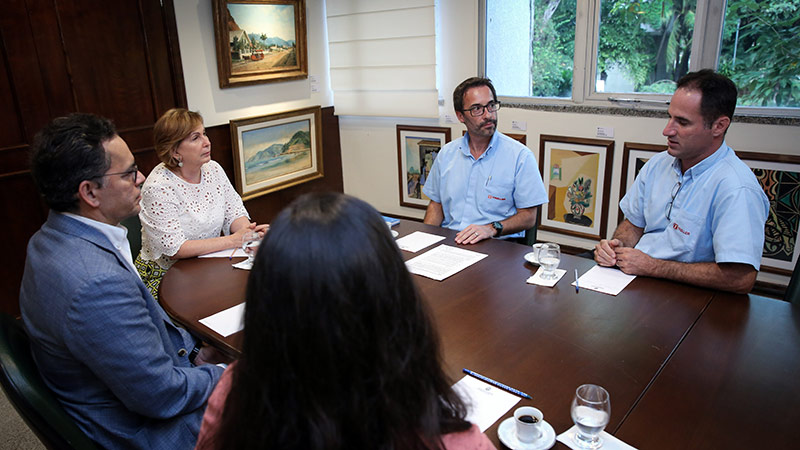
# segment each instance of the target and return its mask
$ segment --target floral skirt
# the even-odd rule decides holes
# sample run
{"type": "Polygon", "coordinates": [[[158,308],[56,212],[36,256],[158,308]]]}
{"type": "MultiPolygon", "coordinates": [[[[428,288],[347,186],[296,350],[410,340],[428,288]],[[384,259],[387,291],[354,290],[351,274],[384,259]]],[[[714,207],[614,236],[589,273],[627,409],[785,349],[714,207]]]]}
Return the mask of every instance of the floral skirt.
{"type": "Polygon", "coordinates": [[[158,291],[162,279],[167,270],[162,268],[154,261],[147,261],[141,258],[141,255],[137,255],[134,265],[138,272],[142,280],[156,301],[158,301],[158,291]]]}

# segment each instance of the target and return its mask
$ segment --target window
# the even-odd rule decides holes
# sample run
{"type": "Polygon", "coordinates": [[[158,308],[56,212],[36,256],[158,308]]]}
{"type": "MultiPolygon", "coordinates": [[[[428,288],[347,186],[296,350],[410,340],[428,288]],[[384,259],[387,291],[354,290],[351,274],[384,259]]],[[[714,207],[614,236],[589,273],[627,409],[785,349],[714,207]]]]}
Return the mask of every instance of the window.
{"type": "Polygon", "coordinates": [[[613,102],[665,103],[674,90],[676,81],[686,73],[706,67],[714,68],[734,80],[740,91],[738,112],[754,114],[800,116],[800,39],[795,38],[800,30],[800,0],[608,0],[482,0],[484,46],[481,57],[484,73],[493,80],[500,96],[526,98],[533,102],[609,105],[613,102]]]}

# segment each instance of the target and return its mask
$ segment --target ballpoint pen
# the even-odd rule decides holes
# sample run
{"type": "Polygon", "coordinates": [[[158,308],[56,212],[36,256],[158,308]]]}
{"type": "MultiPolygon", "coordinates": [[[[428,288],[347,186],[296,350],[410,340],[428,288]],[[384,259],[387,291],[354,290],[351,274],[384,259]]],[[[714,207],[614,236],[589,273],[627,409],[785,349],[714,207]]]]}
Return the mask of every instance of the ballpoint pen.
{"type": "Polygon", "coordinates": [[[574,272],[575,276],[575,289],[576,293],[579,293],[578,275],[578,272],[576,268],[574,272]]]}
{"type": "Polygon", "coordinates": [[[500,389],[518,396],[528,399],[532,400],[532,397],[525,393],[501,383],[491,379],[487,377],[465,368],[463,368],[462,371],[467,374],[496,387],[500,389]]]}
{"type": "Polygon", "coordinates": [[[229,260],[232,260],[232,258],[236,252],[237,251],[237,247],[236,249],[235,247],[229,256],[229,260]]]}

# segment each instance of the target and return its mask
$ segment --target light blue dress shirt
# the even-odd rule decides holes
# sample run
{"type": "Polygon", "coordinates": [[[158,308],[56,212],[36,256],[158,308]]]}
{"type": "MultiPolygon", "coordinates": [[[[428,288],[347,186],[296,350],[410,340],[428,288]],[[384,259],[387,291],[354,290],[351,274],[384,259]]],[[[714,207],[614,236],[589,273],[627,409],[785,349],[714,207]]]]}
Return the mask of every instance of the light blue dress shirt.
{"type": "MultiPolygon", "coordinates": [[[[527,208],[540,205],[548,201],[536,160],[532,152],[520,143],[496,131],[486,151],[476,160],[469,151],[469,133],[445,145],[439,153],[423,188],[423,193],[432,200],[442,205],[444,216],[441,226],[460,231],[471,224],[485,224],[506,219],[516,214],[518,208],[527,208]]],[[[524,231],[502,237],[524,237],[524,231]]]]}
{"type": "Polygon", "coordinates": [[[744,164],[724,142],[717,151],[682,174],[679,160],[665,152],[657,154],[645,164],[632,186],[620,203],[620,207],[628,220],[634,225],[644,229],[644,234],[635,247],[654,258],[687,262],[746,263],[759,270],[764,244],[764,228],[769,209],[769,202],[751,169],[744,164]]]}

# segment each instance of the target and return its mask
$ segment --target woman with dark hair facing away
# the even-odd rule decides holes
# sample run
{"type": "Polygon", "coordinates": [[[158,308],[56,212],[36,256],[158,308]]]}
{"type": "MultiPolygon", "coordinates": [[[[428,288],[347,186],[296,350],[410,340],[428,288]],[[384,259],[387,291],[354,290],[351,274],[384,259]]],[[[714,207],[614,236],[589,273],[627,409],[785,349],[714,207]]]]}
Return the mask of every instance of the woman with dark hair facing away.
{"type": "Polygon", "coordinates": [[[176,260],[239,247],[246,232],[254,229],[263,235],[268,225],[252,223],[240,197],[234,189],[221,166],[211,159],[211,145],[200,114],[183,108],[172,108],[162,115],[154,126],[154,142],[156,153],[162,162],[153,169],[142,187],[141,211],[139,215],[142,226],[142,249],[134,263],[143,281],[157,300],[160,282],[164,274],[176,260]]]}
{"type": "Polygon", "coordinates": [[[307,194],[293,201],[273,222],[259,250],[247,285],[244,340],[241,358],[227,369],[210,399],[197,444],[200,449],[491,449],[495,448],[486,436],[464,419],[467,409],[441,368],[438,336],[385,222],[373,208],[361,200],[338,193],[307,194]]]}

